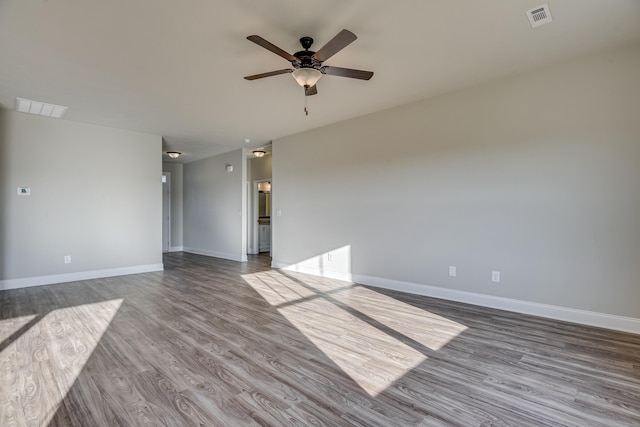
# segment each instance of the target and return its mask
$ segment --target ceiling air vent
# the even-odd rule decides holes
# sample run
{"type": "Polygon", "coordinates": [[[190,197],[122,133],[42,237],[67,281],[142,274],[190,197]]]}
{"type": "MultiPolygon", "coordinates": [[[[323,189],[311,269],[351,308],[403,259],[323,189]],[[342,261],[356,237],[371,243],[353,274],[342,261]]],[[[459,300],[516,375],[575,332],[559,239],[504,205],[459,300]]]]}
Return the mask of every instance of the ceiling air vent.
{"type": "Polygon", "coordinates": [[[552,22],[552,19],[548,4],[545,4],[530,10],[526,12],[526,14],[532,27],[535,28],[548,23],[552,22]]]}
{"type": "Polygon", "coordinates": [[[58,118],[62,118],[68,110],[68,107],[31,100],[17,97],[16,100],[16,110],[20,112],[29,113],[49,117],[58,118]]]}

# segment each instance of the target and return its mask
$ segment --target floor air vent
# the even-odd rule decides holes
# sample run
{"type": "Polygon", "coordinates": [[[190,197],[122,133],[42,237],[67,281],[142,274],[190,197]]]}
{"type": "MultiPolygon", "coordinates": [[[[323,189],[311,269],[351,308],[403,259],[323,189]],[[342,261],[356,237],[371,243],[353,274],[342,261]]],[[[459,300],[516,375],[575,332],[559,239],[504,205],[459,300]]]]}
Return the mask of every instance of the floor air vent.
{"type": "Polygon", "coordinates": [[[526,12],[527,16],[532,27],[533,28],[552,22],[552,19],[548,4],[545,4],[530,10],[526,12]]]}

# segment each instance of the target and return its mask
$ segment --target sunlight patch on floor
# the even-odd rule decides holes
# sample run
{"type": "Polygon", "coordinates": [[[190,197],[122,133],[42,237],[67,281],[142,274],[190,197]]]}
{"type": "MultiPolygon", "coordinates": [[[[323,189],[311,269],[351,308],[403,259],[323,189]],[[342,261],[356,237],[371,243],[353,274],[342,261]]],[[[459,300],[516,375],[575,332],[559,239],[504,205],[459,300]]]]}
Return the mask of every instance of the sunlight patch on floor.
{"type": "Polygon", "coordinates": [[[390,328],[408,337],[432,350],[437,351],[468,328],[464,325],[416,307],[362,286],[357,286],[332,294],[333,298],[348,306],[361,312],[390,328]]]}
{"type": "Polygon", "coordinates": [[[46,425],[50,422],[122,304],[122,298],[108,301],[58,309],[50,312],[4,348],[0,355],[0,425],[46,425]],[[35,347],[36,351],[26,351],[35,347]]]}
{"type": "Polygon", "coordinates": [[[37,316],[35,315],[30,315],[17,317],[8,319],[0,320],[0,343],[2,343],[7,339],[8,339],[15,333],[19,331],[22,327],[26,325],[34,319],[37,316]]]}
{"type": "Polygon", "coordinates": [[[351,266],[351,245],[346,245],[341,247],[337,247],[325,252],[297,262],[285,264],[279,266],[282,270],[309,274],[347,281],[352,281],[351,266]]]}
{"type": "Polygon", "coordinates": [[[370,395],[375,397],[398,379],[427,359],[425,355],[343,310],[322,298],[277,309],[278,311],[309,339],[317,347],[357,383],[370,395]]]}
{"type": "Polygon", "coordinates": [[[308,297],[312,297],[318,294],[313,291],[301,286],[274,270],[251,274],[242,276],[245,281],[264,298],[267,302],[273,306],[295,301],[308,297]]]}
{"type": "MultiPolygon", "coordinates": [[[[427,359],[426,355],[383,331],[363,318],[369,317],[379,322],[376,318],[358,309],[364,316],[356,316],[332,302],[333,295],[350,292],[354,288],[352,284],[342,283],[341,287],[335,286],[335,280],[330,287],[333,292],[326,294],[314,290],[319,279],[314,277],[307,279],[315,284],[300,283],[302,275],[294,280],[279,272],[272,270],[266,272],[251,274],[242,277],[251,286],[341,369],[371,396],[375,397],[394,382],[427,359]]],[[[397,315],[400,305],[395,304],[391,308],[397,315]]],[[[430,314],[416,308],[426,317],[430,314]]],[[[386,305],[388,297],[381,295],[386,305]]],[[[412,310],[412,320],[417,313],[412,310]]]]}

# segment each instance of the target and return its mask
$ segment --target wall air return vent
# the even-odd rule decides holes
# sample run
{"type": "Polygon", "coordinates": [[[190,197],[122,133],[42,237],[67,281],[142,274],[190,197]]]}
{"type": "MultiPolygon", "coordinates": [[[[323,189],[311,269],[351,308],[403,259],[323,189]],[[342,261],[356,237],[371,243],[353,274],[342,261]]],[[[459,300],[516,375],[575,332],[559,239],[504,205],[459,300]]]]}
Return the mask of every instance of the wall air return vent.
{"type": "Polygon", "coordinates": [[[526,12],[526,14],[532,27],[535,28],[548,23],[552,22],[552,19],[548,4],[545,4],[530,10],[526,12]]]}

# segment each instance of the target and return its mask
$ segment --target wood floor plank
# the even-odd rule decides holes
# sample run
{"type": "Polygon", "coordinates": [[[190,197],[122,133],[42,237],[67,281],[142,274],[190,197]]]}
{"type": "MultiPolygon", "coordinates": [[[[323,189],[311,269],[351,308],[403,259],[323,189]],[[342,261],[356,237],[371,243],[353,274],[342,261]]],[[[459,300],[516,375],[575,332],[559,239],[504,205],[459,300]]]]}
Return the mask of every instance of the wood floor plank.
{"type": "Polygon", "coordinates": [[[61,402],[61,406],[56,413],[54,419],[59,417],[62,412],[66,412],[71,421],[71,426],[110,426],[123,427],[128,425],[122,417],[113,411],[110,401],[119,397],[115,396],[109,396],[100,391],[92,377],[87,375],[80,375],[75,381],[73,386],[61,402]]]}
{"type": "Polygon", "coordinates": [[[640,336],[381,289],[269,268],[270,258],[254,255],[247,264],[185,253],[165,254],[165,271],[0,292],[0,425],[103,426],[456,426],[640,426],[640,336]]]}

